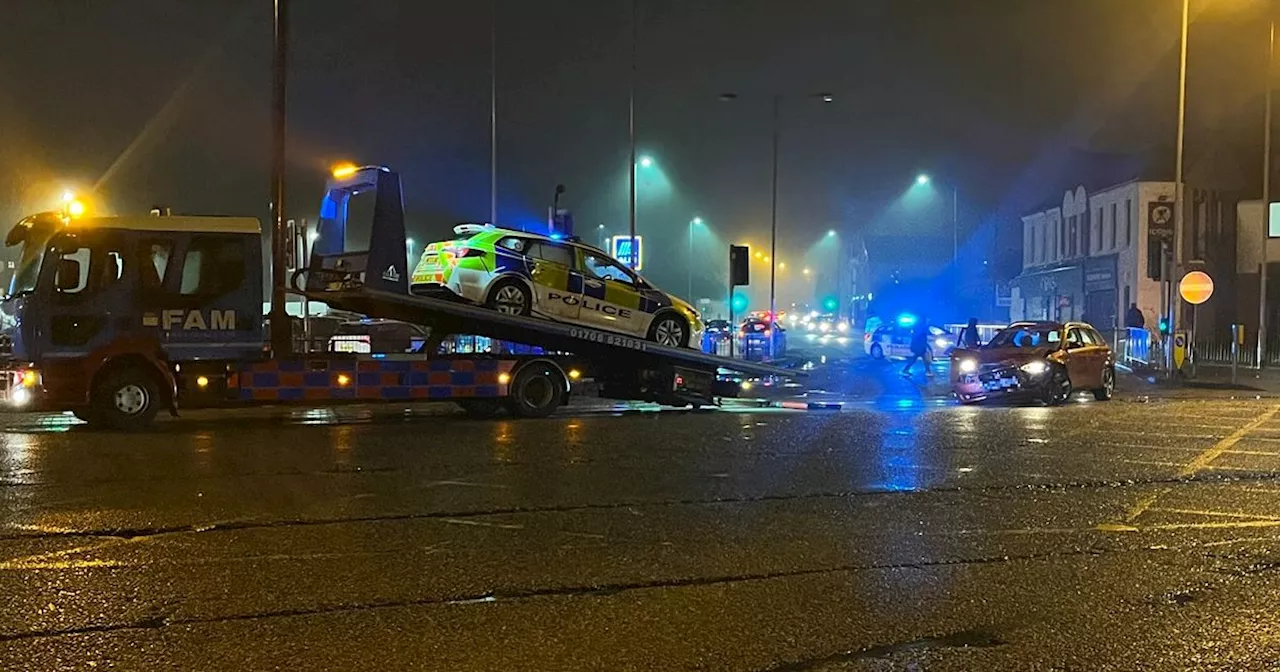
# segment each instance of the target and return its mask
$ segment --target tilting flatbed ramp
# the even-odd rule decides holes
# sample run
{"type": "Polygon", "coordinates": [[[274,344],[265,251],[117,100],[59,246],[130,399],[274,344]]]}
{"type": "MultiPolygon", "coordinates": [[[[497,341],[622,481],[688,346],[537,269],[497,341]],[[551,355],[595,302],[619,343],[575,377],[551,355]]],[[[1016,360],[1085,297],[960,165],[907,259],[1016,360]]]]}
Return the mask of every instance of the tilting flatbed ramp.
{"type": "Polygon", "coordinates": [[[437,298],[401,294],[363,287],[350,289],[307,292],[309,298],[341,310],[428,326],[440,335],[472,334],[564,352],[619,366],[682,365],[708,370],[719,369],[751,376],[793,378],[803,374],[771,365],[711,355],[694,349],[664,346],[653,342],[608,331],[534,318],[503,314],[486,308],[437,298]]]}

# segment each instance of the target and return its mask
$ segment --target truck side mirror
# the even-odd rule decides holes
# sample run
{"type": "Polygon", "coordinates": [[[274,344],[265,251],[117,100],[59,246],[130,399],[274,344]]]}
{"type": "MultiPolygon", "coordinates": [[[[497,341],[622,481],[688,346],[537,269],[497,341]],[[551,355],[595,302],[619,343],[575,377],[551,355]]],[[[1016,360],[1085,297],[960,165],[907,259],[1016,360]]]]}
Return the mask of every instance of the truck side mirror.
{"type": "Polygon", "coordinates": [[[71,258],[64,257],[60,259],[57,269],[55,283],[56,289],[60,292],[70,292],[76,290],[80,284],[81,266],[78,260],[71,258]]]}

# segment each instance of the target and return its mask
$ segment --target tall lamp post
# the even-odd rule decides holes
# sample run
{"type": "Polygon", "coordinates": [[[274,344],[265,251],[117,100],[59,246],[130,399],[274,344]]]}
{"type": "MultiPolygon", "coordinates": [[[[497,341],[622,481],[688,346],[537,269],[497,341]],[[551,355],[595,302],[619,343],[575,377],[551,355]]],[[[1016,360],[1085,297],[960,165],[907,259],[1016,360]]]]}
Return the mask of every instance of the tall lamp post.
{"type": "Polygon", "coordinates": [[[701,217],[695,217],[689,222],[688,231],[688,261],[687,265],[688,275],[688,285],[686,297],[687,300],[693,300],[692,283],[692,270],[694,265],[693,246],[693,241],[694,227],[698,225],[702,225],[703,221],[701,217]]]}
{"type": "Polygon", "coordinates": [[[292,327],[286,311],[286,279],[284,250],[288,243],[284,215],[285,184],[287,59],[289,38],[289,0],[275,0],[273,19],[273,71],[271,134],[271,179],[272,262],[271,321],[270,335],[273,353],[277,357],[289,357],[292,353],[292,327]]]}
{"type": "MultiPolygon", "coordinates": [[[[953,253],[952,261],[953,267],[958,266],[958,187],[952,183],[952,213],[953,253]]],[[[916,177],[916,184],[922,186],[930,184],[931,180],[930,176],[922,173],[916,177]]]]}
{"type": "Polygon", "coordinates": [[[1264,133],[1262,191],[1262,236],[1260,276],[1259,320],[1257,342],[1257,365],[1259,370],[1265,368],[1267,316],[1268,246],[1270,235],[1271,218],[1270,195],[1272,129],[1272,103],[1273,65],[1275,58],[1275,0],[1268,0],[1266,8],[1268,13],[1268,36],[1267,59],[1265,70],[1264,99],[1264,133]]]}
{"type": "MultiPolygon", "coordinates": [[[[1189,0],[1183,0],[1181,12],[1177,120],[1175,158],[1175,189],[1173,209],[1173,260],[1170,277],[1162,279],[1167,283],[1167,302],[1170,332],[1176,334],[1178,329],[1178,299],[1175,279],[1181,272],[1183,259],[1182,240],[1184,211],[1183,196],[1183,162],[1185,131],[1185,112],[1187,57],[1187,41],[1189,22],[1189,0]]],[[[1166,346],[1165,351],[1167,376],[1171,379],[1174,377],[1173,362],[1173,348],[1166,346]]]]}
{"type": "MultiPolygon", "coordinates": [[[[770,243],[769,256],[771,260],[776,260],[778,188],[780,121],[780,113],[781,103],[784,97],[782,94],[773,94],[772,99],[772,146],[770,243]]],[[[776,262],[771,261],[770,272],[769,311],[771,319],[776,313],[776,262]]],[[[808,99],[818,99],[825,103],[833,102],[834,96],[828,93],[816,93],[803,96],[808,99]]],[[[738,98],[737,93],[724,93],[719,96],[722,101],[732,101],[738,98]]]]}

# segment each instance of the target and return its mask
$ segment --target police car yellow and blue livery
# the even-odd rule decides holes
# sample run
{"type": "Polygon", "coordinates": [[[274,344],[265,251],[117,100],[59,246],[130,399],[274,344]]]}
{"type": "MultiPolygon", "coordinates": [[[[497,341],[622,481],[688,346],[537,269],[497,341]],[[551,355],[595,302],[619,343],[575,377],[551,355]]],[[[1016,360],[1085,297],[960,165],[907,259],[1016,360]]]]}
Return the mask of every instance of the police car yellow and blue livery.
{"type": "Polygon", "coordinates": [[[574,241],[558,240],[545,236],[479,224],[466,224],[455,227],[455,239],[427,245],[411,277],[410,291],[415,294],[455,297],[508,314],[531,316],[604,329],[646,338],[660,344],[678,347],[697,347],[703,325],[696,311],[689,303],[662,291],[602,250],[574,241]]]}

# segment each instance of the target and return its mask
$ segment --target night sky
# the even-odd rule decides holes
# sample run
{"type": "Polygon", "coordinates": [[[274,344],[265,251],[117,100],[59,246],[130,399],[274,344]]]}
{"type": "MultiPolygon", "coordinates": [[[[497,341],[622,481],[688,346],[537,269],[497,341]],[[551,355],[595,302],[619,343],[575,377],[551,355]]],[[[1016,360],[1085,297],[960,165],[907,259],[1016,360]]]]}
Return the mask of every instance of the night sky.
{"type": "MultiPolygon", "coordinates": [[[[637,130],[640,152],[654,157],[658,173],[641,177],[639,232],[646,235],[654,280],[677,289],[683,285],[687,221],[701,215],[721,240],[765,243],[769,217],[770,97],[781,93],[780,257],[797,258],[829,228],[865,234],[873,243],[872,261],[882,266],[950,258],[950,187],[959,191],[965,237],[1059,193],[1068,185],[1024,179],[1033,167],[1073,148],[1131,152],[1173,142],[1179,1],[1169,0],[638,0],[637,130]],[[920,170],[932,174],[938,194],[902,198],[920,170]],[[805,97],[816,91],[835,95],[831,104],[805,97]]],[[[314,217],[325,172],[337,160],[390,165],[403,173],[412,234],[419,239],[443,237],[455,222],[489,218],[489,38],[497,6],[500,222],[522,224],[542,218],[558,181],[583,237],[594,243],[598,223],[617,233],[626,232],[627,101],[631,27],[629,0],[506,0],[466,2],[294,0],[289,100],[289,217],[314,217]]],[[[267,220],[271,7],[270,0],[0,0],[6,21],[0,27],[0,217],[10,220],[46,206],[65,185],[90,190],[113,212],[139,211],[160,202],[184,212],[251,215],[267,220]]],[[[1226,146],[1256,172],[1265,27],[1258,0],[1194,0],[1190,76],[1188,160],[1212,144],[1226,146]]]]}

